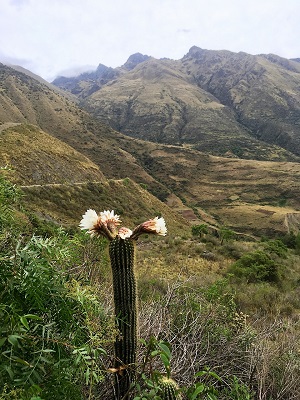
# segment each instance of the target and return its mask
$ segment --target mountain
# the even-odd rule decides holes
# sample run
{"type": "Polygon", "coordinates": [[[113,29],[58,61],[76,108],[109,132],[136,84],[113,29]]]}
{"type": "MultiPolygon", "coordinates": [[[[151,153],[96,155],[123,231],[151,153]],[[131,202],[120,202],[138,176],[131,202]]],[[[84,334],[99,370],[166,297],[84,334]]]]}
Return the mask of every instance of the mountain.
{"type": "Polygon", "coordinates": [[[124,72],[129,71],[136,67],[140,63],[152,58],[146,55],[142,55],[141,53],[137,53],[130,56],[127,61],[122,67],[114,69],[106,66],[100,63],[95,71],[83,73],[75,77],[70,78],[62,76],[57,77],[53,82],[54,86],[64,90],[66,92],[76,96],[80,99],[85,98],[91,95],[102,87],[109,82],[113,81],[122,75],[124,72]]]}
{"type": "MultiPolygon", "coordinates": [[[[299,229],[300,164],[296,162],[272,162],[213,156],[187,146],[160,144],[126,136],[99,122],[69,99],[64,97],[33,77],[0,64],[1,81],[0,96],[0,166],[8,165],[12,170],[6,173],[21,186],[26,194],[25,200],[29,208],[43,216],[64,223],[76,223],[86,208],[115,208],[122,216],[138,221],[140,215],[167,215],[173,232],[188,231],[187,221],[196,224],[205,222],[218,228],[223,225],[240,232],[271,235],[299,229]]],[[[129,73],[154,60],[148,59],[139,63],[129,73]]]]}
{"type": "Polygon", "coordinates": [[[300,152],[300,92],[299,88],[300,78],[300,66],[297,62],[285,59],[275,55],[260,55],[254,56],[244,53],[220,52],[208,51],[193,47],[182,61],[189,72],[194,75],[198,85],[214,95],[224,104],[234,110],[238,122],[249,129],[252,136],[267,143],[275,144],[284,148],[299,156],[300,152]]]}
{"type": "Polygon", "coordinates": [[[162,198],[169,190],[149,175],[130,153],[122,148],[123,135],[119,134],[108,127],[97,122],[68,98],[62,96],[42,82],[23,72],[18,71],[0,63],[0,144],[0,167],[9,165],[15,172],[9,177],[22,186],[47,185],[47,190],[53,190],[52,184],[70,184],[97,181],[102,181],[103,174],[108,178],[120,179],[131,177],[138,183],[142,183],[162,198]]]}
{"type": "Polygon", "coordinates": [[[5,123],[18,123],[35,125],[45,132],[64,142],[86,156],[101,168],[102,173],[119,179],[134,175],[136,180],[151,186],[160,188],[160,184],[147,174],[143,168],[137,164],[131,154],[123,150],[121,144],[124,137],[107,126],[100,124],[68,98],[64,97],[50,88],[45,84],[24,73],[7,66],[0,64],[0,127],[5,123]],[[115,140],[112,145],[112,138],[115,140]]]}
{"type": "MultiPolygon", "coordinates": [[[[115,69],[115,75],[89,94],[83,90],[78,93],[82,106],[98,118],[118,131],[130,136],[167,144],[188,145],[211,154],[262,160],[300,160],[300,64],[296,61],[288,60],[275,55],[251,55],[241,52],[218,51],[204,50],[194,46],[181,60],[158,59],[146,56],[132,57],[121,67],[115,69]],[[128,63],[131,67],[125,68],[128,63]]],[[[84,74],[76,78],[65,78],[71,86],[76,82],[79,86],[92,85],[93,80],[86,81],[84,74]]],[[[56,79],[54,83],[66,89],[56,79]]]]}
{"type": "Polygon", "coordinates": [[[52,84],[68,92],[81,98],[87,97],[99,89],[108,82],[116,78],[120,75],[120,72],[104,65],[100,63],[96,70],[97,71],[83,73],[76,77],[70,79],[62,76],[56,78],[52,84]]]}

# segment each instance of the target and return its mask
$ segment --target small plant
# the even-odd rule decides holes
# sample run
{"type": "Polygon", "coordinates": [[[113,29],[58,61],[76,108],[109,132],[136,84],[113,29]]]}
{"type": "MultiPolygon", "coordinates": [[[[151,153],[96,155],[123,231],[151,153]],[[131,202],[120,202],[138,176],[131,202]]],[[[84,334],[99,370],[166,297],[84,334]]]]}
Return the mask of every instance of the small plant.
{"type": "Polygon", "coordinates": [[[206,224],[200,224],[198,225],[193,225],[192,228],[192,232],[193,236],[200,237],[200,238],[206,234],[208,234],[208,228],[206,224]]]}
{"type": "Polygon", "coordinates": [[[141,341],[144,345],[146,349],[146,353],[142,367],[142,370],[135,384],[135,390],[138,395],[133,399],[136,400],[152,399],[159,400],[177,400],[181,399],[180,390],[176,382],[171,377],[171,366],[170,362],[172,357],[171,353],[170,344],[162,340],[158,340],[153,336],[151,336],[148,342],[143,339],[141,341]],[[164,372],[158,369],[158,361],[162,362],[164,368],[164,372]]]}

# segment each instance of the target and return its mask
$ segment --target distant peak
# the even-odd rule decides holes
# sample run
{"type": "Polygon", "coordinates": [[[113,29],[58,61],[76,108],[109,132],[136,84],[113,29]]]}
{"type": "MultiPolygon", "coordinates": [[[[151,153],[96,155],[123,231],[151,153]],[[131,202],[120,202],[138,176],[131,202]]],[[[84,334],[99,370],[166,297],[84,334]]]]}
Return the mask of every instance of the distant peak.
{"type": "Polygon", "coordinates": [[[126,62],[122,67],[128,70],[132,70],[137,65],[151,58],[150,56],[141,54],[142,53],[136,53],[132,55],[131,55],[126,62]]]}
{"type": "Polygon", "coordinates": [[[105,66],[105,65],[100,63],[97,68],[96,71],[102,73],[105,71],[109,70],[110,69],[112,68],[105,66]]]}
{"type": "Polygon", "coordinates": [[[193,46],[189,49],[189,53],[190,51],[191,53],[194,52],[203,51],[203,49],[199,47],[194,45],[195,46],[193,46]]]}
{"type": "Polygon", "coordinates": [[[201,48],[196,46],[192,46],[189,50],[189,51],[186,56],[193,57],[201,55],[205,50],[201,48]]]}

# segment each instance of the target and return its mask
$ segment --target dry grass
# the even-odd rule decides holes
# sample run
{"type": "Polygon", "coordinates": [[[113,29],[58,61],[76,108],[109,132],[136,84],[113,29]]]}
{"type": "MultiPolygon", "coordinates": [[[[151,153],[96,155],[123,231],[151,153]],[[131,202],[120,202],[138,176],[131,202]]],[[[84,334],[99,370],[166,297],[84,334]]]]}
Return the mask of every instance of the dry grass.
{"type": "Polygon", "coordinates": [[[40,185],[59,183],[68,183],[92,181],[104,181],[105,179],[98,166],[93,163],[86,157],[63,142],[47,134],[37,127],[32,125],[18,124],[1,131],[0,165],[3,166],[7,165],[15,172],[10,175],[10,179],[16,183],[20,184],[31,185],[35,184],[40,185]]]}
{"type": "Polygon", "coordinates": [[[123,180],[111,180],[103,182],[92,182],[77,184],[65,184],[22,187],[25,194],[23,201],[26,208],[45,218],[64,225],[78,226],[82,216],[87,209],[91,208],[99,212],[103,210],[112,209],[121,216],[124,225],[133,228],[138,224],[156,216],[164,216],[168,228],[172,235],[180,234],[190,235],[190,228],[187,221],[174,212],[143,188],[129,179],[123,180]]]}

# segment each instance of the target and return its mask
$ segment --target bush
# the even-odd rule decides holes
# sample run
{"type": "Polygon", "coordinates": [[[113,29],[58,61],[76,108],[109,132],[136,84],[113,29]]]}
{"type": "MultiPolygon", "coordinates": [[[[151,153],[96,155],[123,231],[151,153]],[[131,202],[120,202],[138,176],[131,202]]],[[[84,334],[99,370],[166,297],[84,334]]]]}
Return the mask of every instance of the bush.
{"type": "Polygon", "coordinates": [[[99,382],[102,378],[100,367],[101,360],[100,355],[105,353],[101,346],[103,339],[99,330],[108,325],[102,317],[104,311],[92,291],[70,278],[64,273],[63,264],[68,258],[68,252],[63,244],[66,238],[44,239],[34,236],[26,243],[18,243],[14,256],[3,257],[1,261],[0,298],[0,316],[1,320],[0,337],[1,352],[0,357],[0,386],[6,383],[11,391],[16,387],[22,388],[27,393],[34,389],[37,393],[41,390],[46,399],[70,399],[79,399],[83,380],[88,385],[99,382]],[[96,358],[100,359],[95,363],[96,358]]]}
{"type": "Polygon", "coordinates": [[[273,254],[274,254],[279,257],[284,258],[288,257],[287,256],[287,252],[288,250],[286,245],[280,240],[270,240],[266,242],[265,241],[264,246],[265,250],[272,255],[273,254]]]}
{"type": "Polygon", "coordinates": [[[263,282],[270,282],[279,283],[281,276],[281,268],[265,251],[257,250],[252,252],[245,254],[228,269],[228,272],[238,278],[245,279],[248,283],[263,282]]]}
{"type": "Polygon", "coordinates": [[[192,235],[198,237],[202,237],[203,235],[208,234],[208,228],[206,224],[201,224],[197,225],[193,225],[192,228],[192,235]]]}
{"type": "MultiPolygon", "coordinates": [[[[17,210],[19,194],[15,187],[0,176],[0,321],[0,399],[10,399],[27,400],[40,399],[47,400],[66,399],[81,400],[83,391],[86,387],[91,393],[103,377],[102,361],[105,356],[104,344],[109,341],[113,342],[115,336],[113,319],[105,313],[102,305],[95,294],[95,289],[78,279],[78,274],[71,273],[71,267],[78,272],[81,262],[89,269],[92,263],[85,259],[86,239],[83,234],[71,238],[60,228],[52,226],[46,233],[38,223],[39,230],[45,233],[44,237],[34,235],[29,231],[37,227],[29,224],[25,236],[20,229],[19,218],[28,219],[26,215],[17,210]]],[[[99,250],[97,256],[99,260],[99,250]]]]}

